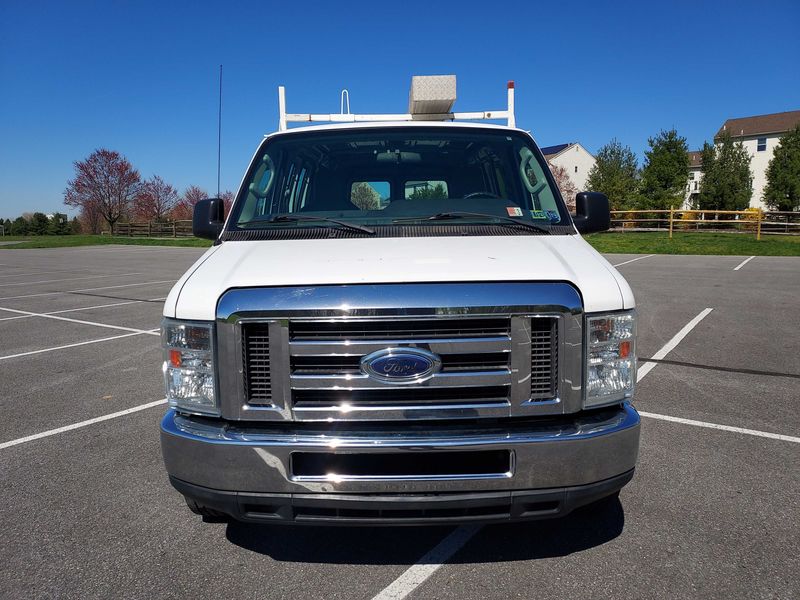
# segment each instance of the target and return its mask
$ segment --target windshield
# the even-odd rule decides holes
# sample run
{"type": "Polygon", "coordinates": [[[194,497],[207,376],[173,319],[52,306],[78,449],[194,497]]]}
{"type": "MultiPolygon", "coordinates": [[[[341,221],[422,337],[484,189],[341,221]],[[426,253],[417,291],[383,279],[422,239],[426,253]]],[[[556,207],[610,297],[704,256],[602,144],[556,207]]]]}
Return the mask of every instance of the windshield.
{"type": "Polygon", "coordinates": [[[232,230],[278,228],[339,227],[343,224],[366,226],[389,225],[400,227],[430,222],[453,224],[476,223],[515,226],[516,221],[537,224],[540,230],[547,230],[554,224],[569,225],[569,217],[543,160],[528,136],[518,132],[436,127],[401,127],[299,133],[278,136],[266,140],[257,154],[237,198],[228,226],[232,230]]]}

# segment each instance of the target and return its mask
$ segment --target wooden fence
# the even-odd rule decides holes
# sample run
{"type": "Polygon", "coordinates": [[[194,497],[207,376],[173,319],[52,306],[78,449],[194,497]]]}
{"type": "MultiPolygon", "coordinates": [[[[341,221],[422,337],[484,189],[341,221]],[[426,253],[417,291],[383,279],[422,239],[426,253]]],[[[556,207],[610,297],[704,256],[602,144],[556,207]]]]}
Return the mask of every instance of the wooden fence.
{"type": "Polygon", "coordinates": [[[669,210],[637,210],[611,211],[613,228],[620,228],[624,231],[641,231],[668,230],[670,239],[674,231],[690,231],[707,230],[730,232],[749,232],[755,234],[760,241],[762,233],[800,235],[800,212],[767,212],[756,209],[733,211],[682,209],[671,209],[669,210]]]}
{"type": "Polygon", "coordinates": [[[192,237],[192,220],[178,220],[180,221],[158,222],[147,222],[115,223],[113,230],[113,235],[117,236],[138,237],[172,238],[185,237],[192,237]]]}
{"type": "MultiPolygon", "coordinates": [[[[800,212],[766,212],[755,209],[739,211],[685,210],[674,210],[639,210],[611,211],[612,227],[624,231],[648,231],[667,230],[671,238],[673,231],[688,231],[707,230],[733,232],[753,232],[759,240],[762,233],[779,234],[800,234],[800,212]]],[[[113,236],[169,238],[192,237],[192,220],[180,220],[165,222],[135,222],[114,224],[113,236]]]]}

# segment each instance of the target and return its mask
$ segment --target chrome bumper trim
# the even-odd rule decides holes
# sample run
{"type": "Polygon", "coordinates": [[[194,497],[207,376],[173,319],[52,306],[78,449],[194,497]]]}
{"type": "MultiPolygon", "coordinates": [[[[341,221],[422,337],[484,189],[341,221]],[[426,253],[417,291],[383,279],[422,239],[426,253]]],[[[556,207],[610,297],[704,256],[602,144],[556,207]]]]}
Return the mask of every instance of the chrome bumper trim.
{"type": "Polygon", "coordinates": [[[383,478],[353,481],[295,481],[291,473],[291,453],[297,451],[334,451],[338,453],[405,452],[433,452],[446,449],[472,451],[490,448],[507,449],[514,454],[514,469],[511,477],[480,479],[481,490],[530,489],[588,484],[615,476],[634,468],[638,452],[639,416],[628,404],[542,422],[530,421],[519,423],[509,421],[468,429],[454,425],[434,428],[408,423],[387,423],[379,429],[351,424],[341,430],[306,427],[223,423],[181,416],[170,409],[162,421],[161,438],[165,464],[170,475],[185,482],[220,490],[273,493],[346,492],[394,493],[467,491],[475,489],[475,478],[439,480],[412,479],[399,481],[383,478]]]}

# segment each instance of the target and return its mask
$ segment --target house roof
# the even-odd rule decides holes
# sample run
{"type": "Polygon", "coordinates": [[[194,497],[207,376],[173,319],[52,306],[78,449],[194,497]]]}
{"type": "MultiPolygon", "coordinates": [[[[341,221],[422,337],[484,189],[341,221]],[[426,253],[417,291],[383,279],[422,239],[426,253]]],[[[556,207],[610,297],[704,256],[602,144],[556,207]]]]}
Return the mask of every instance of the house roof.
{"type": "Polygon", "coordinates": [[[785,133],[800,124],[800,110],[792,111],[740,118],[727,119],[716,135],[715,139],[722,135],[724,131],[729,131],[732,137],[736,137],[753,136],[761,134],[785,133]]]}
{"type": "Polygon", "coordinates": [[[688,152],[689,156],[689,168],[698,168],[702,166],[702,150],[697,150],[688,152]]]}
{"type": "Polygon", "coordinates": [[[564,150],[573,145],[575,143],[566,143],[545,147],[540,148],[546,159],[549,159],[554,156],[560,153],[564,150]]]}

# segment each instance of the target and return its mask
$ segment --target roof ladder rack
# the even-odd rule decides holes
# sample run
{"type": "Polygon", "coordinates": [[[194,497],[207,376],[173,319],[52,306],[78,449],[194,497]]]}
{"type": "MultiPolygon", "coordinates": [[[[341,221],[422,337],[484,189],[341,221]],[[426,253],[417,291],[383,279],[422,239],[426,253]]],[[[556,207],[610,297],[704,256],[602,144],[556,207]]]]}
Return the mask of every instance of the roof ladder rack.
{"type": "Polygon", "coordinates": [[[509,127],[515,127],[514,96],[514,81],[509,81],[507,85],[507,109],[498,111],[452,112],[452,107],[455,102],[456,79],[454,75],[443,76],[413,76],[409,98],[409,112],[400,114],[353,114],[349,112],[349,94],[347,94],[347,106],[348,112],[344,114],[344,91],[342,97],[342,112],[336,114],[286,113],[285,86],[278,86],[279,112],[279,131],[286,131],[288,122],[307,123],[320,122],[343,123],[366,122],[440,121],[465,120],[491,120],[506,119],[509,127]]]}

